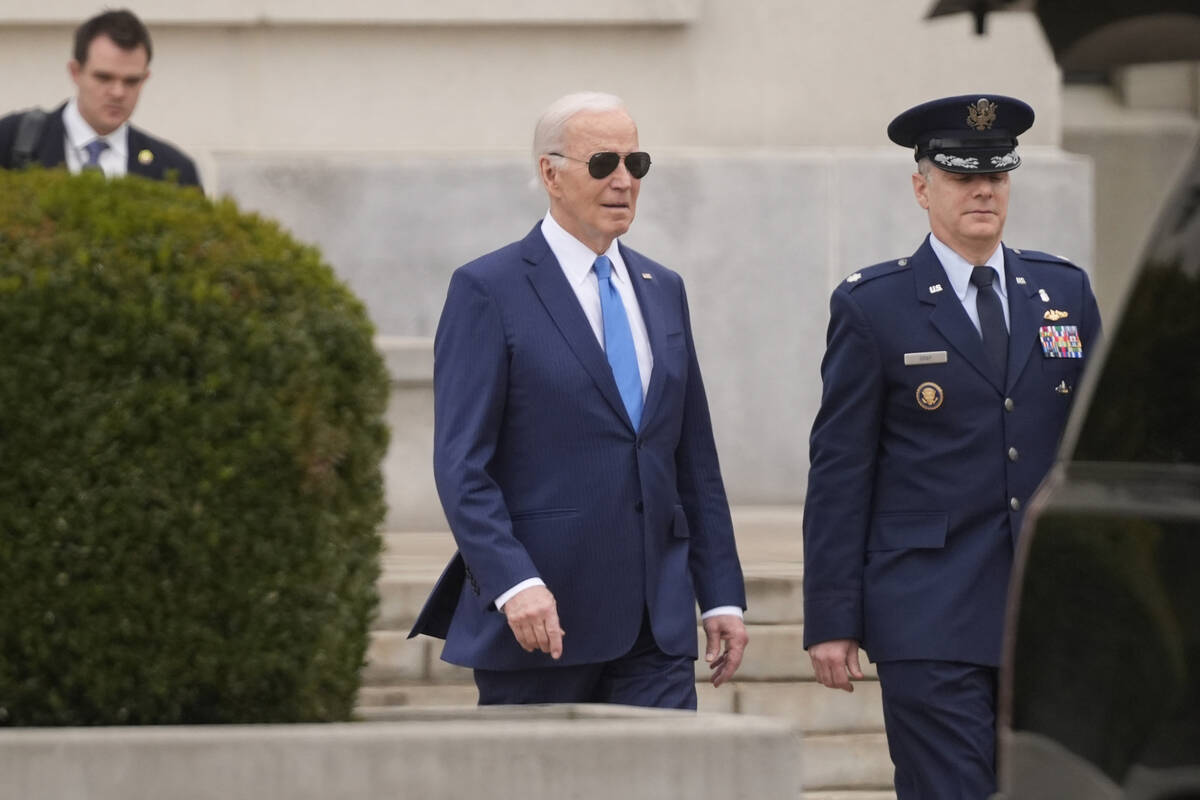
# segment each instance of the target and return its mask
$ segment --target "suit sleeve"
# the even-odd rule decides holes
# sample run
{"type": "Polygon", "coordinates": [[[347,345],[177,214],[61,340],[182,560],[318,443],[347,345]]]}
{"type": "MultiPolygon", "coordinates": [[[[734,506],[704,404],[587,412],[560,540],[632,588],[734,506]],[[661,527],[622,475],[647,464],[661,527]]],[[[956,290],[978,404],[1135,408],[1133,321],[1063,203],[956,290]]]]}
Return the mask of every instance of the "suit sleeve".
{"type": "Polygon", "coordinates": [[[495,302],[482,285],[460,270],[453,275],[434,343],[434,472],[437,489],[450,527],[466,566],[480,583],[479,601],[488,609],[496,597],[526,579],[540,576],[525,548],[515,539],[502,492],[490,471],[503,424],[508,378],[508,350],[503,322],[495,302]]]}
{"type": "Polygon", "coordinates": [[[1082,306],[1084,310],[1082,324],[1080,328],[1083,339],[1084,346],[1094,352],[1098,345],[1103,334],[1101,318],[1097,302],[1090,284],[1087,273],[1083,272],[1082,280],[1083,284],[1083,297],[1082,306]]]}
{"type": "Polygon", "coordinates": [[[0,118],[0,168],[12,169],[12,152],[15,141],[16,133],[22,114],[16,113],[0,118]]]}
{"type": "Polygon", "coordinates": [[[195,164],[190,158],[185,158],[184,162],[179,171],[179,184],[182,186],[194,186],[203,190],[195,164]]]}
{"type": "Polygon", "coordinates": [[[882,365],[875,339],[863,311],[846,290],[833,293],[826,351],[821,367],[823,389],[821,403],[810,438],[810,467],[803,525],[805,570],[804,581],[805,613],[804,647],[834,639],[863,639],[863,576],[884,396],[882,365]]]}
{"type": "Polygon", "coordinates": [[[727,605],[746,609],[744,582],[736,547],[729,507],[721,475],[706,395],[695,350],[685,290],[680,282],[680,292],[688,357],[688,367],[680,439],[676,451],[677,484],[689,531],[689,564],[698,602],[703,611],[727,605]]]}

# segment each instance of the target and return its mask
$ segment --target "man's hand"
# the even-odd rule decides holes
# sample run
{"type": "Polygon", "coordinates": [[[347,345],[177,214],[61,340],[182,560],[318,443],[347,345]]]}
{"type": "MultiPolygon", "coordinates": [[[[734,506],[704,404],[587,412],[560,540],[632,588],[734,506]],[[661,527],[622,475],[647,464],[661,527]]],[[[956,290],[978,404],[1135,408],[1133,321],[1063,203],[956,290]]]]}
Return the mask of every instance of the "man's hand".
{"type": "Polygon", "coordinates": [[[809,652],[817,681],[827,687],[841,689],[848,692],[854,691],[851,679],[862,679],[864,676],[860,667],[858,642],[852,639],[839,639],[819,643],[810,647],[809,652]]]}
{"type": "Polygon", "coordinates": [[[705,659],[712,671],[710,680],[714,687],[718,687],[732,678],[740,665],[748,639],[743,619],[735,614],[713,616],[703,620],[703,626],[707,639],[705,659]],[[721,642],[724,642],[724,651],[721,652],[721,642]]]}
{"type": "Polygon", "coordinates": [[[522,648],[528,652],[539,650],[549,654],[556,660],[561,657],[563,650],[562,640],[565,634],[560,625],[554,595],[544,586],[533,586],[519,592],[504,603],[502,610],[515,637],[522,648]]]}

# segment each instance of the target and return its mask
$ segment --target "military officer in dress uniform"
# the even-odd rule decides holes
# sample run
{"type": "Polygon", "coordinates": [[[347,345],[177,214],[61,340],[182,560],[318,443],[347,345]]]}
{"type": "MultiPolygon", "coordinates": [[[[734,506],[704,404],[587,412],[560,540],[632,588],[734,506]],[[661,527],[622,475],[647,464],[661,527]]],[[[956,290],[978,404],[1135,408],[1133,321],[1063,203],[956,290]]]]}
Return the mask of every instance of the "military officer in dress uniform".
{"type": "Polygon", "coordinates": [[[809,482],[805,510],[805,642],[818,680],[827,687],[853,691],[852,679],[861,678],[860,645],[877,665],[899,800],[984,799],[995,790],[995,699],[1007,586],[1024,507],[1050,467],[1082,373],[1101,335],[1098,308],[1085,272],[1060,257],[1002,244],[1012,171],[1020,164],[1016,138],[1033,124],[1033,108],[1011,97],[975,94],[931,101],[899,114],[887,128],[891,141],[914,150],[917,168],[911,180],[917,203],[927,211],[931,232],[914,254],[851,273],[833,292],[822,376],[822,402],[811,433],[809,482]]]}

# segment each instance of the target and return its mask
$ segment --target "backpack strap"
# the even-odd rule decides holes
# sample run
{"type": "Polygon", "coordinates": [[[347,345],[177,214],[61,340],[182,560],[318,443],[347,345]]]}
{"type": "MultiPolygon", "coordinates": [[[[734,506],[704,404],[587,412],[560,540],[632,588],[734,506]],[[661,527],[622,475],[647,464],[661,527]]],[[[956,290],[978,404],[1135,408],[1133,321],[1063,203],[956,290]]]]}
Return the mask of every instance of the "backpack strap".
{"type": "Polygon", "coordinates": [[[14,168],[20,169],[29,166],[33,161],[33,155],[48,115],[42,108],[33,108],[22,115],[14,141],[12,151],[12,163],[14,168]]]}

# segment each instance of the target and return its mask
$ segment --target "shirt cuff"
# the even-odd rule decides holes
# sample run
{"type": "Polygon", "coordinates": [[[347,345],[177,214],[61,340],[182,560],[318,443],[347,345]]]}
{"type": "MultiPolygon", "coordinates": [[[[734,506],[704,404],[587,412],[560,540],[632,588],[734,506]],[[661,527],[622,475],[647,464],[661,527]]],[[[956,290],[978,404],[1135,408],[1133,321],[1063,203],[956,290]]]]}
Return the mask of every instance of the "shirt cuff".
{"type": "Polygon", "coordinates": [[[737,606],[721,606],[709,610],[702,613],[701,618],[703,620],[714,616],[725,615],[733,615],[739,618],[744,618],[743,610],[737,606]]]}
{"type": "Polygon", "coordinates": [[[525,589],[536,586],[545,586],[544,580],[534,577],[522,581],[517,584],[499,596],[494,602],[497,610],[502,610],[503,605],[514,596],[525,589]]]}

